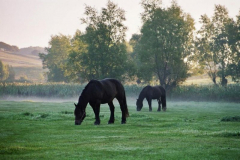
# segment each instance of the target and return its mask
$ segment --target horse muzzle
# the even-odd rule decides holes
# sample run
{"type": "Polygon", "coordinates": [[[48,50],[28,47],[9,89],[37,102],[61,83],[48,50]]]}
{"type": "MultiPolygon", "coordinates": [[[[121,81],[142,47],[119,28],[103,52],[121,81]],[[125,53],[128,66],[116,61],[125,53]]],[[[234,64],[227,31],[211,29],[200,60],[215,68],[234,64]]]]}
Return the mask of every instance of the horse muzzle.
{"type": "Polygon", "coordinates": [[[80,120],[75,120],[75,125],[81,125],[82,120],[81,122],[80,120]]]}

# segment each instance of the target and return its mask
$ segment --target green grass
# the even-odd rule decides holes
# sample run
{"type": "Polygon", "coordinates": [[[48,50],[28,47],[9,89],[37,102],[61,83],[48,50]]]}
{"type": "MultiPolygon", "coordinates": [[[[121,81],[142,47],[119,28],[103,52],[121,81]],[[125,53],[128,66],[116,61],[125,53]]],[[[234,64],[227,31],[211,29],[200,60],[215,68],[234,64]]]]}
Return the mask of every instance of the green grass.
{"type": "Polygon", "coordinates": [[[145,101],[143,111],[137,112],[135,106],[135,99],[128,98],[130,116],[127,120],[127,124],[121,126],[121,113],[118,104],[115,105],[115,124],[109,125],[107,124],[109,117],[109,109],[107,105],[101,105],[101,125],[97,126],[93,125],[94,119],[94,115],[90,106],[87,107],[87,116],[81,126],[74,126],[73,106],[73,102],[58,103],[25,101],[18,102],[8,101],[0,101],[0,159],[81,159],[85,160],[104,159],[104,160],[111,159],[144,159],[159,159],[178,159],[198,159],[235,160],[240,159],[240,122],[234,121],[220,121],[225,117],[234,117],[240,115],[240,103],[221,103],[199,102],[168,102],[168,107],[167,112],[157,112],[156,102],[153,103],[153,111],[149,113],[145,101]]]}

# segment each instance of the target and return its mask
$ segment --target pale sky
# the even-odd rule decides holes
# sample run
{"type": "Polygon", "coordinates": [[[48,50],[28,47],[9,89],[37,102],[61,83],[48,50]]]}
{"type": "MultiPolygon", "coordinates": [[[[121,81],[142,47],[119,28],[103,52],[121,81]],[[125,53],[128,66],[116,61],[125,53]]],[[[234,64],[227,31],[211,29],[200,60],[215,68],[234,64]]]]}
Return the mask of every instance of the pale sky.
{"type": "MultiPolygon", "coordinates": [[[[0,41],[4,42],[11,45],[15,45],[21,48],[32,46],[48,47],[48,43],[50,40],[52,35],[56,35],[60,34],[73,36],[77,29],[84,31],[85,27],[81,23],[80,18],[84,18],[84,12],[85,4],[94,7],[100,12],[102,7],[106,7],[107,1],[109,0],[0,0],[0,41]]],[[[201,15],[206,14],[210,17],[213,15],[215,3],[223,5],[228,9],[230,18],[234,18],[238,15],[240,8],[240,0],[177,0],[177,2],[181,7],[185,13],[189,13],[195,20],[196,28],[200,28],[198,22],[201,15]]],[[[134,33],[139,33],[142,24],[140,14],[143,10],[140,4],[140,0],[111,0],[126,12],[126,20],[125,25],[128,27],[126,39],[129,40],[134,33]]],[[[162,0],[164,7],[169,6],[172,0],[162,0]]]]}

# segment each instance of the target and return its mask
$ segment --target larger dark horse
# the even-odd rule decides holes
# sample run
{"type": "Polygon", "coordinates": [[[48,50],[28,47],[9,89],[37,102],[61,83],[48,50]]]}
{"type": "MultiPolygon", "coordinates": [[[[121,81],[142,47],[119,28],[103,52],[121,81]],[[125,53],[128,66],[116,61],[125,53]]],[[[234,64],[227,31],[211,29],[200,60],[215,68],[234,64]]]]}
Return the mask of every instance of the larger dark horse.
{"type": "Polygon", "coordinates": [[[126,123],[126,117],[128,117],[129,116],[126,99],[124,87],[123,86],[118,80],[114,79],[104,79],[100,81],[95,80],[91,80],[86,86],[82,92],[80,96],[77,104],[75,104],[75,112],[74,110],[75,118],[75,125],[80,125],[84,119],[86,115],[86,114],[85,110],[88,103],[90,104],[95,114],[95,120],[94,124],[99,126],[100,122],[99,114],[100,110],[100,104],[103,104],[108,103],[111,113],[110,118],[108,122],[109,124],[114,123],[114,112],[115,108],[113,104],[113,99],[116,98],[119,102],[122,113],[122,119],[121,123],[123,124],[126,123]]]}
{"type": "Polygon", "coordinates": [[[162,107],[163,111],[166,111],[166,93],[164,88],[160,86],[151,86],[147,85],[149,86],[144,87],[140,93],[136,103],[137,107],[137,111],[139,111],[141,110],[143,106],[143,102],[144,98],[146,98],[149,106],[149,111],[152,111],[152,99],[157,99],[158,103],[158,111],[161,111],[161,104],[162,102],[162,107]]]}

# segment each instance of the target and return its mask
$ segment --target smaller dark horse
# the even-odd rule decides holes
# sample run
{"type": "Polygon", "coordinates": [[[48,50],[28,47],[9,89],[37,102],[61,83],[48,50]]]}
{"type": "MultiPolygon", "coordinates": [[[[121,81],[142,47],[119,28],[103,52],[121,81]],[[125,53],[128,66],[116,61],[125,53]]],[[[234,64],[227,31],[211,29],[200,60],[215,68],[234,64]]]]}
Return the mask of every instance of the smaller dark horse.
{"type": "Polygon", "coordinates": [[[77,104],[75,104],[75,112],[74,110],[75,118],[75,125],[80,125],[86,116],[86,114],[85,110],[88,103],[90,104],[95,114],[95,120],[94,124],[99,126],[100,122],[99,114],[100,110],[100,105],[103,104],[108,103],[111,112],[110,117],[108,124],[114,123],[114,112],[115,108],[113,104],[113,99],[116,98],[119,102],[122,113],[122,119],[121,123],[124,124],[126,123],[126,119],[129,115],[127,105],[125,91],[123,86],[118,80],[114,79],[104,79],[99,81],[95,80],[91,80],[85,87],[80,96],[77,104]]]}
{"type": "Polygon", "coordinates": [[[157,99],[158,103],[158,110],[156,111],[161,111],[161,104],[162,102],[162,107],[163,111],[166,111],[166,93],[165,89],[161,86],[151,86],[147,85],[149,86],[144,87],[140,93],[136,103],[137,107],[137,111],[139,111],[141,110],[143,106],[143,102],[144,98],[146,98],[149,106],[149,111],[152,111],[152,99],[157,99]]]}

